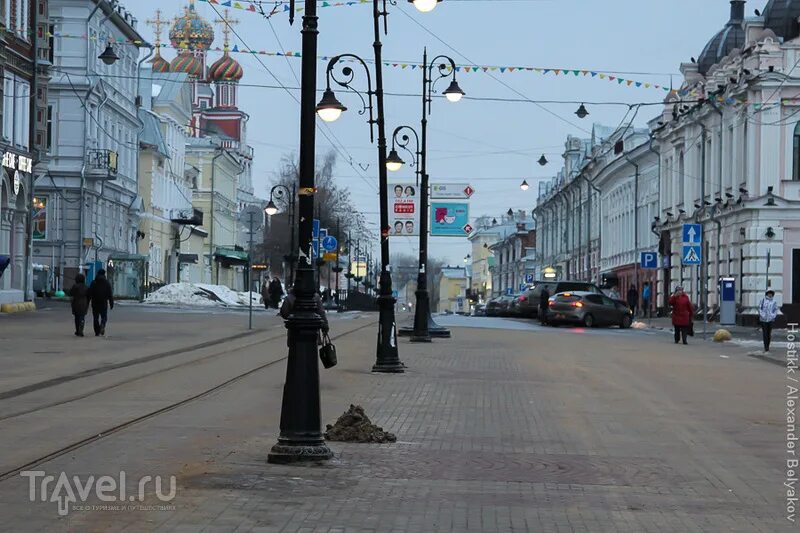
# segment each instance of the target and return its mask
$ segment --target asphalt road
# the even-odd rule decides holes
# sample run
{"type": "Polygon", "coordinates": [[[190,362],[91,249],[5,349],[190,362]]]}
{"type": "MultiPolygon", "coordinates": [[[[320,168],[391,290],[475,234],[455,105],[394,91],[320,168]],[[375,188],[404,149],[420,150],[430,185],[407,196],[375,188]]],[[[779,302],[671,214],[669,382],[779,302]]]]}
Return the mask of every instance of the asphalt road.
{"type": "MultiPolygon", "coordinates": [[[[322,374],[322,419],[330,424],[351,403],[361,404],[376,423],[397,434],[398,443],[387,445],[331,444],[337,458],[322,467],[268,466],[265,456],[277,437],[286,348],[282,331],[268,327],[251,336],[81,378],[0,401],[0,471],[0,516],[6,529],[16,531],[435,531],[795,531],[796,527],[785,519],[786,369],[748,357],[739,346],[701,343],[675,347],[668,334],[654,331],[541,327],[526,320],[437,316],[438,323],[453,328],[453,339],[415,345],[401,338],[400,356],[409,369],[402,375],[374,375],[375,316],[333,321],[341,364],[322,374]],[[164,506],[152,493],[128,510],[72,502],[70,514],[58,516],[57,501],[28,501],[29,482],[18,475],[21,468],[57,475],[115,475],[123,469],[132,488],[143,475],[177,476],[176,497],[164,506]]],[[[164,331],[174,330],[169,313],[159,315],[164,331]]],[[[191,345],[191,335],[182,333],[179,340],[191,345]]]]}

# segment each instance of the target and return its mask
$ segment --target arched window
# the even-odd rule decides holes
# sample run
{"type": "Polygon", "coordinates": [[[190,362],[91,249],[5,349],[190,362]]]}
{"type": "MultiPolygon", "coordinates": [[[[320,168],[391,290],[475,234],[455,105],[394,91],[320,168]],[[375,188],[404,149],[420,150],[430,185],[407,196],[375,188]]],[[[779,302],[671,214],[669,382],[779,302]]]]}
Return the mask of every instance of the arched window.
{"type": "Polygon", "coordinates": [[[796,181],[800,179],[800,121],[795,127],[793,137],[793,166],[792,179],[796,181]]]}

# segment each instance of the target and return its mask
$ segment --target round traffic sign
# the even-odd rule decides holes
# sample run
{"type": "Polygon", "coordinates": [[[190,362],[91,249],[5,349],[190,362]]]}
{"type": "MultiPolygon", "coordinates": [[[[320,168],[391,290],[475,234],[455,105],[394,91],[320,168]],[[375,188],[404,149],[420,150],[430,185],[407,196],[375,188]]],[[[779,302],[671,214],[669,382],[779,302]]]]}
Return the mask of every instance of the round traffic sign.
{"type": "Polygon", "coordinates": [[[338,243],[337,239],[333,236],[328,236],[322,239],[322,248],[326,251],[333,251],[337,249],[338,243]]]}

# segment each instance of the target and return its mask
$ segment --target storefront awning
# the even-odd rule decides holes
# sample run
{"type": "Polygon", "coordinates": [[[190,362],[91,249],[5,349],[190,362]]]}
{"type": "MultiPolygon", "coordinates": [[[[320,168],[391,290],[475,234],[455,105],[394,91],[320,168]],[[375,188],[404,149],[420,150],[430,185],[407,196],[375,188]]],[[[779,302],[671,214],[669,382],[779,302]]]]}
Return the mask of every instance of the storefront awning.
{"type": "Polygon", "coordinates": [[[215,260],[221,262],[231,264],[248,264],[248,255],[246,252],[228,248],[217,247],[214,254],[215,260]]]}

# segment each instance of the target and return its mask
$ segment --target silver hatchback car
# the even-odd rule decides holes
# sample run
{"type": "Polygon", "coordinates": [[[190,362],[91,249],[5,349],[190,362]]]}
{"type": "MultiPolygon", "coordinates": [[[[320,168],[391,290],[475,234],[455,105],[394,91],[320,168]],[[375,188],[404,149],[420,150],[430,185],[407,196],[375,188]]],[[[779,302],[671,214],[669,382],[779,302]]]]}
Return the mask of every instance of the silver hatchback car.
{"type": "Polygon", "coordinates": [[[604,295],[591,292],[578,291],[558,293],[548,300],[547,320],[549,324],[556,325],[563,323],[579,324],[586,327],[609,326],[618,326],[624,329],[631,327],[633,320],[633,313],[624,301],[614,300],[604,295]]]}

